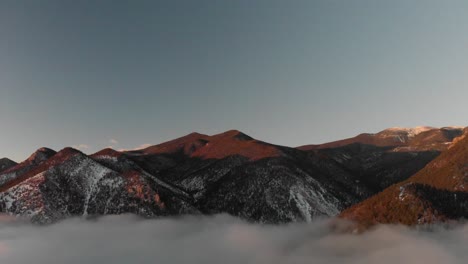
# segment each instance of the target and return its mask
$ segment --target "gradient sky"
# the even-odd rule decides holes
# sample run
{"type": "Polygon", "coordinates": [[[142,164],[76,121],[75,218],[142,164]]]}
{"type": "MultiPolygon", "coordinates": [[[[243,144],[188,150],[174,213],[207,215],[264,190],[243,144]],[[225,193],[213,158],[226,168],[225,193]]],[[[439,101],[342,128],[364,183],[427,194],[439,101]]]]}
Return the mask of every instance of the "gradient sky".
{"type": "Polygon", "coordinates": [[[202,1],[142,1],[0,0],[0,121],[2,128],[0,139],[0,155],[19,161],[43,145],[57,150],[74,144],[89,153],[111,145],[117,148],[131,148],[148,143],[155,144],[195,131],[212,134],[231,129],[238,129],[260,140],[291,146],[323,142],[353,136],[361,132],[375,132],[392,126],[428,126],[468,125],[468,1],[408,0],[377,1],[371,0],[278,1],[272,0],[202,1]]]}

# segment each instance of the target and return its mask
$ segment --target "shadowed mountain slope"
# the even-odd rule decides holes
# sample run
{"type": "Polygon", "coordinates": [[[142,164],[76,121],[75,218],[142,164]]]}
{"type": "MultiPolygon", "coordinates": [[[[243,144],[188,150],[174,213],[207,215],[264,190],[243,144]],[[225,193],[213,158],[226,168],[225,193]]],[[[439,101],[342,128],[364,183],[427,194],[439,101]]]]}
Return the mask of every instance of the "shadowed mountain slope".
{"type": "Polygon", "coordinates": [[[3,158],[1,159],[0,160],[0,173],[16,165],[17,165],[17,163],[7,158],[3,158]]]}

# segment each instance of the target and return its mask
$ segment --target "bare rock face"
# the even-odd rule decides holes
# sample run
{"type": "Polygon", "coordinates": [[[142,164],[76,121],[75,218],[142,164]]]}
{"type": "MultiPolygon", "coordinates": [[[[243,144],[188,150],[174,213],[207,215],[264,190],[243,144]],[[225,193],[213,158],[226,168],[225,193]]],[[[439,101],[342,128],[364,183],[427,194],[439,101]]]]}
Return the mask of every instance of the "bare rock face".
{"type": "MultiPolygon", "coordinates": [[[[70,147],[57,152],[45,148],[40,149],[23,162],[0,171],[0,211],[11,215],[28,218],[37,223],[49,223],[69,217],[77,216],[92,217],[101,215],[130,213],[148,217],[157,217],[186,214],[206,214],[227,213],[252,221],[266,223],[284,223],[298,221],[310,221],[317,217],[337,215],[346,208],[360,202],[391,185],[408,178],[420,170],[440,154],[439,143],[454,138],[458,130],[451,129],[445,130],[424,129],[416,131],[403,131],[412,142],[424,142],[419,145],[425,147],[401,150],[402,145],[383,146],[353,142],[347,145],[306,150],[278,146],[256,140],[236,130],[231,130],[221,134],[209,136],[196,133],[141,150],[120,152],[107,148],[89,156],[70,147]]],[[[385,137],[403,132],[390,130],[378,136],[385,137]]]]}

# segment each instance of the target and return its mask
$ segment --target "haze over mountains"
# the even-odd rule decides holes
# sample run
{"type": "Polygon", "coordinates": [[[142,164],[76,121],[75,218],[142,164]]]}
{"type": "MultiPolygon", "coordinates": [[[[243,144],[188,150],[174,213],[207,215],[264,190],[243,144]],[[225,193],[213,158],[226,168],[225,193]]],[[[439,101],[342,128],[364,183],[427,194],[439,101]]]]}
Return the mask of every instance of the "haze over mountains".
{"type": "Polygon", "coordinates": [[[36,223],[50,223],[73,216],[96,216],[110,214],[132,213],[145,217],[154,217],[189,214],[212,214],[225,213],[255,222],[268,223],[280,223],[308,221],[318,217],[335,216],[346,209],[340,216],[361,222],[367,225],[383,222],[413,224],[467,217],[465,185],[467,181],[468,142],[465,136],[468,130],[461,127],[448,127],[442,128],[418,127],[414,128],[391,128],[375,134],[362,134],[352,138],[319,145],[310,145],[294,148],[275,145],[254,139],[239,131],[233,130],[211,136],[195,133],[167,142],[140,150],[120,152],[112,149],[104,149],[92,155],[87,155],[75,149],[66,148],[57,152],[46,148],[39,149],[26,160],[18,164],[8,159],[0,159],[0,211],[15,216],[25,217],[36,223]]]}

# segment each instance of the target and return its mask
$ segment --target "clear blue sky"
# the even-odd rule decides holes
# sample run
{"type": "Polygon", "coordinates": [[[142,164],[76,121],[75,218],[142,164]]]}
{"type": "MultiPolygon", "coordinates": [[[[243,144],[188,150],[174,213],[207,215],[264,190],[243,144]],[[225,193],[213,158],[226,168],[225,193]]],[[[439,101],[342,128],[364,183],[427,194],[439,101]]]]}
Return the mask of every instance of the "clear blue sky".
{"type": "Polygon", "coordinates": [[[93,152],[110,145],[116,148],[130,148],[147,143],[157,143],[195,131],[212,134],[234,128],[266,141],[291,146],[323,142],[355,135],[361,132],[375,132],[388,127],[427,125],[431,126],[468,125],[468,1],[408,0],[377,1],[373,0],[276,1],[272,0],[204,1],[139,1],[3,0],[0,4],[0,155],[20,161],[41,145],[56,149],[79,144],[85,152],[93,152]]]}

